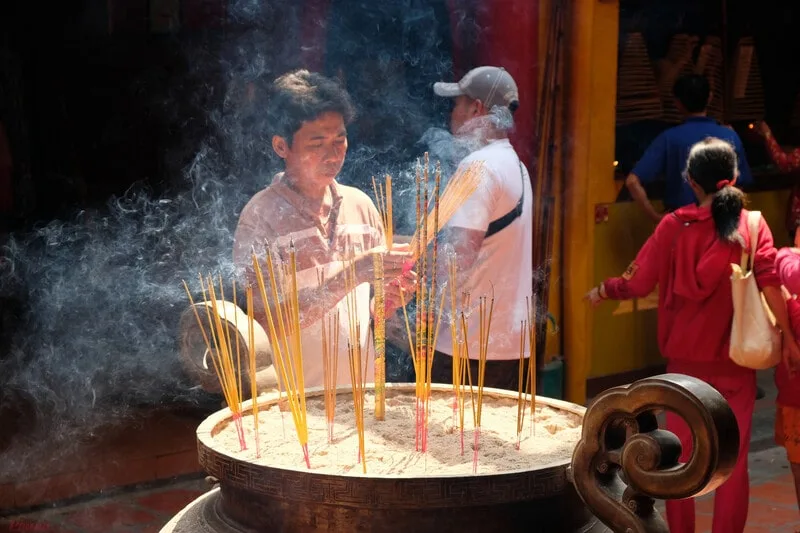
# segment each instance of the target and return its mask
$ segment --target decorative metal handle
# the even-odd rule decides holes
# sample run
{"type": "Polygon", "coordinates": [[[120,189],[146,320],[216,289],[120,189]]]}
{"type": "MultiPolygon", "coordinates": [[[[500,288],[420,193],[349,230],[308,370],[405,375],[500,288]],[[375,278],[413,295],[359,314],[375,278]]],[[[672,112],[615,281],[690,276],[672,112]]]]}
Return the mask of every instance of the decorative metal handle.
{"type": "Polygon", "coordinates": [[[701,380],[680,374],[665,374],[607,390],[597,397],[585,414],[581,438],[573,454],[571,475],[578,493],[591,512],[613,531],[625,533],[668,533],[668,527],[658,511],[654,509],[654,499],[680,499],[702,495],[715,489],[728,478],[737,461],[739,448],[739,430],[733,411],[719,392],[701,380]],[[663,409],[671,411],[684,419],[693,431],[693,451],[688,463],[680,463],[681,447],[679,440],[674,434],[658,428],[656,412],[663,409]]]}

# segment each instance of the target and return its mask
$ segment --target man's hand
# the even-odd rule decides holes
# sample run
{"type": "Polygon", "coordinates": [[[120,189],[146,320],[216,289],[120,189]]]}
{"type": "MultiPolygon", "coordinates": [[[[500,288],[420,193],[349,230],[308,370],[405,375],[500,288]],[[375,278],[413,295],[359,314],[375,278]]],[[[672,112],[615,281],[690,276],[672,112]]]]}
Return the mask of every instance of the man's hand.
{"type": "Polygon", "coordinates": [[[412,256],[409,244],[395,244],[390,251],[383,247],[377,247],[369,250],[356,259],[356,267],[358,280],[362,283],[372,283],[374,280],[374,271],[373,254],[378,253],[382,254],[383,260],[384,279],[388,281],[401,277],[404,272],[404,265],[411,260],[412,256]]]}
{"type": "Polygon", "coordinates": [[[625,184],[634,200],[636,201],[649,217],[658,224],[664,215],[656,211],[649,200],[645,189],[636,175],[631,172],[626,179],[625,184]]]}
{"type": "Polygon", "coordinates": [[[418,277],[415,272],[411,271],[386,283],[385,288],[385,310],[387,318],[393,315],[401,306],[403,302],[408,303],[411,297],[415,292],[417,287],[418,277]]]}

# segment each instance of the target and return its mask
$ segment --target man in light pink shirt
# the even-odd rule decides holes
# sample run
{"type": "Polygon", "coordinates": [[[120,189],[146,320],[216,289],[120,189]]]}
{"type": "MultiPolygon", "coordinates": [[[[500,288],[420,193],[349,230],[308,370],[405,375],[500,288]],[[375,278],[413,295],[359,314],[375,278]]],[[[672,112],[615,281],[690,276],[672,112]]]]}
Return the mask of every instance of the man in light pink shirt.
{"type": "MultiPolygon", "coordinates": [[[[371,199],[360,190],[337,183],[336,178],[343,165],[347,149],[347,125],[353,118],[354,112],[348,93],[335,81],[316,73],[300,70],[280,76],[273,84],[268,107],[268,122],[272,128],[272,149],[285,163],[285,170],[275,176],[271,184],[253,197],[242,211],[234,238],[234,260],[249,282],[253,284],[252,251],[264,256],[266,240],[270,243],[273,253],[287,261],[289,244],[294,243],[296,252],[305,384],[310,387],[323,385],[321,321],[325,313],[338,308],[340,313],[340,349],[337,381],[342,384],[350,382],[349,365],[345,348],[349,332],[343,260],[354,258],[357,282],[356,290],[357,316],[352,317],[361,324],[361,339],[348,339],[352,344],[359,343],[366,354],[371,308],[370,285],[374,280],[372,253],[383,253],[387,315],[395,311],[400,301],[400,291],[412,290],[416,277],[413,272],[403,276],[403,265],[410,257],[409,251],[401,246],[387,252],[381,218],[371,199]],[[323,286],[318,286],[318,273],[321,269],[325,273],[323,286]],[[388,283],[400,277],[402,283],[388,283]]],[[[264,325],[263,313],[256,318],[264,325]]]]}

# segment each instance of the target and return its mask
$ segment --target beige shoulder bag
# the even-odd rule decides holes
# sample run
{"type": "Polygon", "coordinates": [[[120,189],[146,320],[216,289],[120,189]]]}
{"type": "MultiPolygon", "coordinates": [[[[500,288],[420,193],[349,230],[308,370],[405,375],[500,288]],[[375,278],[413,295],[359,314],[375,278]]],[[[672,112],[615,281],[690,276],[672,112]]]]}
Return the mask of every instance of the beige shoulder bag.
{"type": "Polygon", "coordinates": [[[753,264],[758,242],[758,231],[761,213],[754,211],[748,213],[747,223],[750,245],[749,250],[743,247],[741,265],[733,264],[731,280],[734,311],[730,343],[730,358],[737,364],[743,367],[757,370],[774,367],[781,361],[782,339],[779,331],[776,327],[774,317],[757,285],[753,270],[753,264]]]}

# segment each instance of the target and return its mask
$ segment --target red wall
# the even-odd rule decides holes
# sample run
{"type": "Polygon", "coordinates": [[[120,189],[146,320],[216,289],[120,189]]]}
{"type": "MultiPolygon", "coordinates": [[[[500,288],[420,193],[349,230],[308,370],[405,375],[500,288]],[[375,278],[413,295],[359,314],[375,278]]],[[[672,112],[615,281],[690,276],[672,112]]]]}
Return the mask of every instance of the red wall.
{"type": "Polygon", "coordinates": [[[511,139],[520,156],[529,169],[532,168],[532,159],[535,153],[535,134],[537,106],[538,75],[539,0],[497,0],[486,3],[486,7],[477,12],[478,23],[483,30],[476,49],[479,63],[504,67],[511,73],[518,85],[520,96],[520,107],[515,114],[516,128],[511,139]]]}

